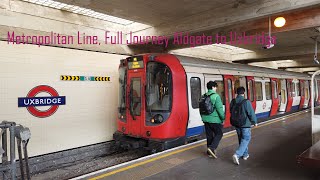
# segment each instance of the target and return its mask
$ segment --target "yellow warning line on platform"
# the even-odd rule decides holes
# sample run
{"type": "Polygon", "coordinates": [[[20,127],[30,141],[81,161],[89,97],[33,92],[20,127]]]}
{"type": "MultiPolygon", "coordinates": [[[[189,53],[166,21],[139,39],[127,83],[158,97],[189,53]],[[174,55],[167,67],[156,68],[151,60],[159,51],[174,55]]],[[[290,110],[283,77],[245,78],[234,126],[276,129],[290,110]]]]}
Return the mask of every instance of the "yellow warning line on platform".
{"type": "MultiPolygon", "coordinates": [[[[179,153],[192,149],[206,144],[206,142],[202,142],[202,143],[192,146],[181,149],[176,150],[160,156],[156,157],[134,164],[106,173],[89,179],[90,180],[97,180],[108,176],[113,175],[117,173],[125,171],[139,166],[152,162],[166,157],[179,153]]],[[[264,123],[256,127],[255,127],[251,129],[255,129],[263,127],[283,120],[286,118],[289,118],[295,116],[305,113],[307,112],[305,111],[301,111],[299,112],[281,117],[279,117],[264,123]]],[[[226,135],[221,139],[223,139],[236,135],[236,132],[232,132],[232,133],[226,135]]]]}

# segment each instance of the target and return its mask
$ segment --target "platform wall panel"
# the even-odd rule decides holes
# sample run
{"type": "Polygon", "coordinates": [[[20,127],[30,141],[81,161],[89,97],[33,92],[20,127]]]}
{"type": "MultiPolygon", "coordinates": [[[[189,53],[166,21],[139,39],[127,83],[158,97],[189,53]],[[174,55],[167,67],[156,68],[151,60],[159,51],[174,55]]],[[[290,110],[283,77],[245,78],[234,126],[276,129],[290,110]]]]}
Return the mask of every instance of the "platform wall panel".
{"type": "MultiPolygon", "coordinates": [[[[43,46],[39,47],[34,45],[9,45],[4,41],[0,41],[0,122],[4,120],[11,121],[21,124],[30,128],[32,136],[28,146],[30,156],[35,156],[107,141],[112,140],[112,135],[116,129],[116,121],[118,98],[118,67],[119,63],[125,56],[119,55],[86,51],[72,49],[43,46]],[[66,105],[61,105],[53,115],[45,118],[39,118],[31,115],[25,107],[18,107],[18,97],[26,97],[30,90],[39,85],[47,85],[52,87],[58,92],[60,96],[66,96],[66,105]],[[109,76],[111,81],[64,81],[60,80],[60,75],[91,76],[95,76],[102,77],[109,76]]],[[[50,94],[44,93],[40,93],[36,96],[47,96],[50,94]]],[[[48,109],[48,107],[36,107],[42,110],[48,109]]]]}

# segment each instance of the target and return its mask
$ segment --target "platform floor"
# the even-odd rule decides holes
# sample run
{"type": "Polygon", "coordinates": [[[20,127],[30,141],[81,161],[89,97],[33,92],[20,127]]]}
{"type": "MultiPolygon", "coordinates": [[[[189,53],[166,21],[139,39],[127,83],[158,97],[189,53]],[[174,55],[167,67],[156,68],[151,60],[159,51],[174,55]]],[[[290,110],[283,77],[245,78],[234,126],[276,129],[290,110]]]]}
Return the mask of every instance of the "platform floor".
{"type": "Polygon", "coordinates": [[[192,144],[134,162],[111,169],[104,170],[79,179],[137,179],[185,179],[247,179],[320,179],[320,170],[313,170],[299,167],[296,162],[296,157],[311,146],[311,124],[310,113],[304,113],[299,115],[290,115],[286,118],[282,118],[262,124],[252,129],[252,138],[249,147],[250,158],[246,161],[240,159],[240,165],[235,165],[231,159],[238,145],[238,141],[235,133],[225,134],[218,148],[218,159],[210,158],[206,155],[206,142],[204,141],[192,144]]]}

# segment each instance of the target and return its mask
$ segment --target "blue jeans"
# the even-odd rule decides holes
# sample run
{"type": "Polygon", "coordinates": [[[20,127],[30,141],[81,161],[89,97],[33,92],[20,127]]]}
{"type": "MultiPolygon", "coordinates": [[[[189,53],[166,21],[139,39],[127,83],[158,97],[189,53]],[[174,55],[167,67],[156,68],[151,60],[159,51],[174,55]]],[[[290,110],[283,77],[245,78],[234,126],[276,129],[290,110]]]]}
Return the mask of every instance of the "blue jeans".
{"type": "Polygon", "coordinates": [[[237,136],[238,134],[239,145],[238,149],[237,149],[235,154],[239,157],[238,158],[245,156],[248,156],[248,147],[251,137],[251,128],[236,128],[237,136]]]}

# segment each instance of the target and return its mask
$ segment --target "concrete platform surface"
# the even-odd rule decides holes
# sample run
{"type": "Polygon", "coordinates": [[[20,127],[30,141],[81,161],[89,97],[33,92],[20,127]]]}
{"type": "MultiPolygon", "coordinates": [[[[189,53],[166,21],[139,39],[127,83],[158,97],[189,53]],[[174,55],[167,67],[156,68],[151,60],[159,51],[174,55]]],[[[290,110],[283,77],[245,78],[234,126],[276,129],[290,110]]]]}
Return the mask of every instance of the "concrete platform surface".
{"type": "Polygon", "coordinates": [[[211,179],[278,179],[320,179],[320,170],[315,170],[299,167],[296,162],[296,157],[311,146],[311,125],[310,112],[297,115],[290,115],[286,118],[279,118],[273,121],[267,122],[252,129],[252,138],[249,147],[250,158],[247,161],[240,159],[240,165],[235,165],[232,160],[232,156],[238,146],[238,141],[235,133],[225,134],[218,148],[218,159],[211,158],[206,155],[206,142],[204,141],[164,153],[112,169],[87,176],[79,179],[148,179],[159,179],[211,179]]]}

